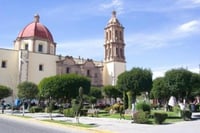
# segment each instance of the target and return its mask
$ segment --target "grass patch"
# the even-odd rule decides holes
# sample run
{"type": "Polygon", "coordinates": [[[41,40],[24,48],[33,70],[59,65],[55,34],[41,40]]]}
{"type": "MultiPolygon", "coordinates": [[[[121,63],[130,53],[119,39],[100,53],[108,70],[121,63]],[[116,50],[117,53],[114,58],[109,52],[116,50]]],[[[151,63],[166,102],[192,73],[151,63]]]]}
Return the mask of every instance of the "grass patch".
{"type": "Polygon", "coordinates": [[[41,120],[44,121],[60,124],[65,125],[76,126],[78,127],[91,128],[96,126],[91,124],[75,123],[63,121],[49,120],[41,120]]]}
{"type": "MultiPolygon", "coordinates": [[[[163,122],[163,124],[167,124],[183,121],[183,120],[179,115],[179,114],[175,112],[167,112],[163,110],[151,110],[151,115],[154,116],[152,115],[156,112],[165,113],[169,114],[168,115],[167,119],[163,122]]],[[[107,118],[120,119],[120,115],[119,113],[111,114],[109,112],[102,110],[100,110],[99,114],[98,112],[98,117],[103,118],[107,118]]],[[[132,118],[131,114],[126,114],[125,117],[126,120],[132,120],[132,118]]],[[[154,118],[149,118],[149,120],[147,124],[154,124],[154,118]]]]}
{"type": "MultiPolygon", "coordinates": [[[[104,114],[98,114],[98,117],[103,118],[107,118],[120,119],[120,114],[118,113],[112,114],[106,113],[104,114]]],[[[128,114],[125,114],[124,116],[125,120],[132,120],[132,116],[128,114]]],[[[123,119],[123,118],[122,117],[122,119],[123,119]]]]}
{"type": "MultiPolygon", "coordinates": [[[[151,114],[156,113],[154,112],[167,113],[168,115],[167,119],[162,123],[166,124],[173,123],[183,121],[183,120],[179,115],[178,113],[174,112],[167,112],[163,110],[152,110],[151,114]]],[[[154,121],[154,119],[149,119],[152,121],[154,121]]]]}
{"type": "Polygon", "coordinates": [[[10,115],[13,116],[23,118],[28,118],[26,119],[31,118],[33,117],[29,116],[24,115],[26,116],[20,115],[10,115]]]}

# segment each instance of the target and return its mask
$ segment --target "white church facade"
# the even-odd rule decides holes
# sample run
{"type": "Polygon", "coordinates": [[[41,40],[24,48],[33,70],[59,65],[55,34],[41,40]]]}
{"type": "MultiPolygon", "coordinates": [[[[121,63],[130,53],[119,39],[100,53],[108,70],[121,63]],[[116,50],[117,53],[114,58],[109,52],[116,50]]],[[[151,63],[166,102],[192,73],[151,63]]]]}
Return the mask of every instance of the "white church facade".
{"type": "Polygon", "coordinates": [[[42,24],[39,20],[40,19],[39,15],[34,15],[34,21],[24,27],[18,35],[14,42],[14,49],[8,49],[0,48],[0,85],[4,85],[9,87],[13,89],[15,98],[17,93],[17,85],[24,81],[29,81],[38,84],[43,78],[56,75],[74,73],[86,76],[91,79],[91,86],[116,85],[117,76],[126,70],[125,50],[124,35],[124,28],[117,19],[115,10],[113,11],[112,16],[104,30],[105,35],[104,50],[104,61],[95,61],[91,59],[76,58],[69,56],[56,55],[56,50],[57,44],[55,43],[52,35],[48,28],[42,24]]]}

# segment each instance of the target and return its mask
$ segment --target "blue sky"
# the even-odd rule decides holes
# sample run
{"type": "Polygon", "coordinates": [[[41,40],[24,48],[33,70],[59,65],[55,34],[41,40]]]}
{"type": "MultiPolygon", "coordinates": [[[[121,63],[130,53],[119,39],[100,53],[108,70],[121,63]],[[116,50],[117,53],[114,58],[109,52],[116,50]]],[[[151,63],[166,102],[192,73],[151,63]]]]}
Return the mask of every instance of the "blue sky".
{"type": "Polygon", "coordinates": [[[158,76],[163,76],[164,72],[173,68],[178,68],[182,67],[198,73],[199,72],[200,56],[200,0],[75,0],[77,1],[71,0],[60,1],[54,0],[49,1],[33,0],[22,0],[18,1],[0,0],[0,48],[13,48],[13,42],[16,38],[19,32],[28,24],[33,21],[34,14],[38,13],[40,16],[40,22],[46,26],[51,32],[57,45],[57,54],[68,55],[76,57],[80,56],[84,58],[89,58],[100,61],[103,60],[104,54],[104,29],[111,16],[111,11],[116,10],[118,19],[125,28],[125,39],[126,47],[125,51],[127,64],[127,71],[134,67],[150,68],[154,74],[154,78],[158,76]]]}

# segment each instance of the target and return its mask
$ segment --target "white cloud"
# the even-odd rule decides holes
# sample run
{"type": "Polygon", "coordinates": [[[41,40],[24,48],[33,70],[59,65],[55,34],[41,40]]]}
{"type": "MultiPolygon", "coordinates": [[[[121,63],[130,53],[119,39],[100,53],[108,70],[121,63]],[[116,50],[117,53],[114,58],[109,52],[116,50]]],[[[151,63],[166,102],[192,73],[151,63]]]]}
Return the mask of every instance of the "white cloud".
{"type": "Polygon", "coordinates": [[[189,71],[196,73],[200,73],[200,72],[199,68],[193,68],[188,70],[191,70],[189,71]]]}
{"type": "Polygon", "coordinates": [[[181,43],[176,41],[182,38],[183,37],[178,34],[174,34],[172,30],[170,31],[159,31],[155,33],[142,33],[132,34],[126,37],[127,50],[128,49],[133,49],[135,54],[142,53],[143,53],[149,50],[162,48],[167,47],[181,45],[181,43]],[[174,43],[175,41],[177,43],[174,43]]]}
{"type": "Polygon", "coordinates": [[[165,72],[167,72],[169,70],[173,69],[180,68],[180,65],[173,65],[171,66],[164,66],[156,68],[152,68],[153,75],[153,79],[160,77],[164,77],[165,76],[165,72]]]}
{"type": "Polygon", "coordinates": [[[200,7],[200,0],[177,0],[177,1],[176,5],[181,8],[195,8],[200,7]]]}
{"type": "Polygon", "coordinates": [[[164,75],[166,71],[167,70],[162,70],[160,71],[153,71],[153,79],[155,79],[159,77],[164,77],[164,75]]]}
{"type": "Polygon", "coordinates": [[[200,4],[200,0],[193,0],[191,1],[195,4],[200,4]]]}
{"type": "Polygon", "coordinates": [[[112,1],[108,3],[104,3],[100,5],[100,9],[102,10],[113,9],[111,10],[116,10],[119,14],[123,12],[123,2],[120,0],[112,0],[112,1]]]}
{"type": "Polygon", "coordinates": [[[91,39],[87,40],[80,40],[76,41],[76,40],[73,41],[59,42],[59,46],[57,46],[57,54],[62,54],[63,56],[68,55],[75,57],[83,56],[81,57],[85,58],[88,58],[96,60],[103,60],[103,55],[104,51],[103,46],[103,40],[101,39],[91,39]]]}
{"type": "Polygon", "coordinates": [[[179,26],[177,29],[178,32],[191,32],[189,33],[193,32],[200,31],[200,21],[196,20],[191,20],[193,21],[190,21],[179,26]]]}
{"type": "Polygon", "coordinates": [[[177,64],[178,65],[169,66],[165,66],[158,68],[152,68],[153,75],[153,79],[160,77],[164,77],[165,76],[165,72],[167,72],[169,70],[173,69],[184,68],[194,73],[199,73],[200,71],[200,67],[199,69],[197,64],[196,66],[191,64],[186,64],[181,66],[177,64]]]}
{"type": "Polygon", "coordinates": [[[171,39],[168,37],[170,36],[166,36],[165,37],[166,33],[159,33],[161,34],[156,33],[152,34],[148,33],[144,34],[146,33],[140,33],[136,34],[133,34],[129,36],[127,36],[127,44],[132,44],[139,45],[145,49],[150,49],[163,47],[163,46],[167,45],[166,42],[171,39]]]}
{"type": "Polygon", "coordinates": [[[148,33],[142,32],[144,33],[131,34],[127,35],[126,39],[126,43],[128,48],[132,47],[136,47],[140,49],[140,50],[135,51],[136,53],[139,52],[141,53],[145,51],[145,50],[149,50],[153,49],[166,47],[171,46],[183,45],[181,43],[183,40],[188,38],[194,35],[195,34],[199,34],[200,32],[200,21],[198,20],[193,20],[182,24],[181,24],[175,27],[173,27],[166,29],[162,29],[159,31],[155,31],[155,33],[148,33]]]}
{"type": "Polygon", "coordinates": [[[130,3],[130,1],[125,3],[124,1],[124,3],[126,7],[126,12],[149,12],[160,13],[162,12],[169,13],[169,12],[174,14],[174,12],[178,11],[182,11],[186,9],[191,9],[200,7],[200,0],[162,0],[158,1],[154,0],[154,1],[152,0],[147,2],[141,1],[136,1],[132,0],[130,3]]]}
{"type": "Polygon", "coordinates": [[[0,43],[1,48],[6,49],[13,49],[13,45],[8,45],[2,44],[0,43]]]}

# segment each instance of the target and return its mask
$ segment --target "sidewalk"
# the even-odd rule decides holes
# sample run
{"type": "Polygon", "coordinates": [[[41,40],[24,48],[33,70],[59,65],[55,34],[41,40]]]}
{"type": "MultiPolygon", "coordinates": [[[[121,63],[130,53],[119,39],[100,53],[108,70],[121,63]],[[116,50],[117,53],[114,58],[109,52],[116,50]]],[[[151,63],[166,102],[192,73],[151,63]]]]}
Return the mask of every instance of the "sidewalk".
{"type": "MultiPolygon", "coordinates": [[[[198,118],[198,119],[190,121],[185,121],[172,124],[158,125],[139,124],[135,124],[131,123],[131,120],[124,120],[104,118],[92,117],[80,117],[79,122],[85,124],[97,125],[93,128],[99,130],[112,132],[117,133],[133,133],[131,132],[138,133],[147,133],[145,132],[152,133],[158,133],[162,132],[163,133],[167,133],[171,132],[174,133],[178,132],[185,133],[195,133],[199,131],[200,129],[200,113],[193,113],[193,118],[198,118]]],[[[31,117],[37,120],[45,120],[50,119],[50,117],[48,113],[25,113],[25,116],[31,117]]],[[[76,123],[76,122],[75,118],[65,117],[61,114],[52,114],[53,120],[56,120],[69,122],[76,123]]],[[[15,113],[12,115],[17,115],[22,116],[22,113],[15,113]]],[[[5,113],[11,115],[11,112],[7,111],[5,113]]]]}

